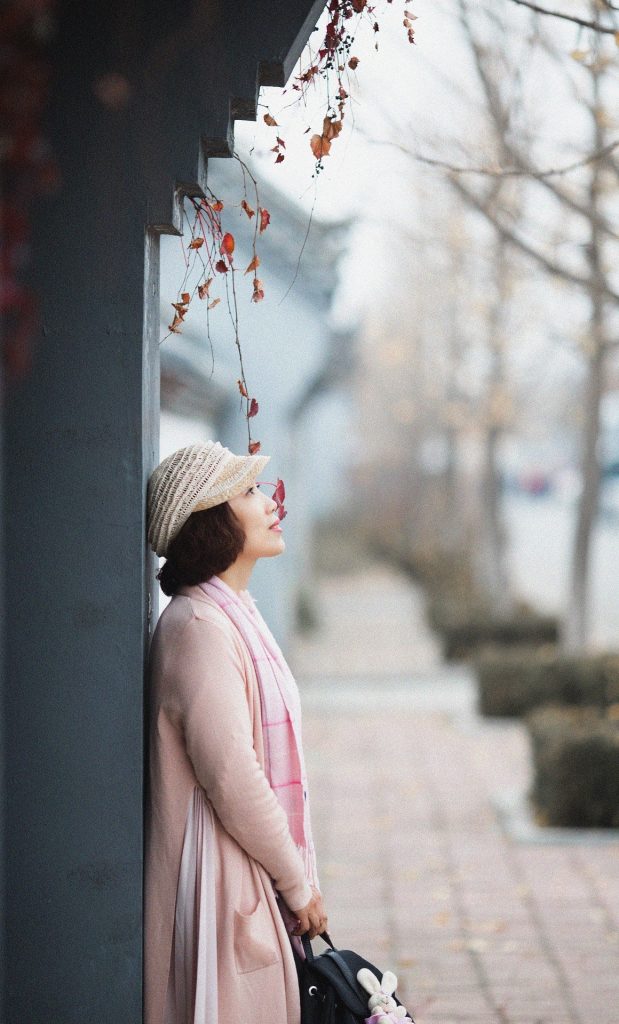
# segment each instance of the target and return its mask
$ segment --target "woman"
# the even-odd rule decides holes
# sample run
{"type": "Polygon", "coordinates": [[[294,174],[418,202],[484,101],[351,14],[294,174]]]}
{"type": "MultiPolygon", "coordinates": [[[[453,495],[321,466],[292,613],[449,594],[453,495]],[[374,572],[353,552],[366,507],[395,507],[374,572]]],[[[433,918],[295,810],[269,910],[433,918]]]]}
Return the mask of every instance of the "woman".
{"type": "Polygon", "coordinates": [[[279,555],[285,550],[277,501],[260,492],[256,480],[270,457],[235,455],[215,441],[179,449],[161,462],[150,478],[148,490],[149,542],[155,553],[168,559],[158,574],[163,591],[173,597],[160,617],[151,643],[149,683],[150,721],[150,790],[147,827],[145,897],[145,1024],[300,1024],[298,984],[292,947],[303,933],[313,937],[328,926],[318,886],[300,731],[300,706],[296,685],[281,653],[246,589],[257,559],[279,555]]]}

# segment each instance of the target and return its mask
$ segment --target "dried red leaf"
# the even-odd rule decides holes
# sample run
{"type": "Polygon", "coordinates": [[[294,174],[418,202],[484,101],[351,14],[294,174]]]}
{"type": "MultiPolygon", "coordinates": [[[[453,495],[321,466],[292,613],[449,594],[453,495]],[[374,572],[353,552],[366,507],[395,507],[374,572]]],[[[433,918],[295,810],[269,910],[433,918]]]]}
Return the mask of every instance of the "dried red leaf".
{"type": "Polygon", "coordinates": [[[361,13],[367,5],[367,0],[351,0],[352,6],[356,13],[361,13]]]}
{"type": "Polygon", "coordinates": [[[255,211],[251,208],[244,198],[241,203],[242,208],[250,219],[255,215],[255,211]]]}
{"type": "Polygon", "coordinates": [[[219,211],[223,210],[224,206],[223,202],[219,200],[216,200],[216,201],[210,204],[212,209],[216,212],[221,212],[219,211]]]}
{"type": "Polygon", "coordinates": [[[319,160],[328,155],[331,147],[331,143],[321,135],[315,134],[310,138],[310,146],[313,154],[316,159],[319,160]]]}
{"type": "Polygon", "coordinates": [[[253,278],[253,291],[251,301],[256,302],[262,301],[264,297],[264,291],[262,285],[262,281],[257,278],[253,278]]]}
{"type": "Polygon", "coordinates": [[[284,148],[286,148],[286,146],[285,141],[278,136],[277,135],[276,140],[278,145],[284,148]]]}
{"type": "Polygon", "coordinates": [[[215,271],[222,273],[228,273],[228,267],[223,259],[221,259],[216,262],[215,267],[215,271]]]}
{"type": "Polygon", "coordinates": [[[189,244],[189,249],[199,249],[204,243],[204,238],[200,237],[195,237],[189,244]]]}
{"type": "Polygon", "coordinates": [[[260,208],[259,211],[260,220],[259,229],[261,234],[266,229],[270,222],[270,214],[268,210],[264,208],[260,208]]]}
{"type": "Polygon", "coordinates": [[[354,71],[357,67],[359,63],[359,58],[352,56],[348,62],[348,64],[349,68],[354,71]]]}
{"type": "Polygon", "coordinates": [[[191,298],[190,293],[186,292],[182,292],[184,293],[181,293],[181,297],[182,303],[186,305],[189,304],[191,298]]]}
{"type": "Polygon", "coordinates": [[[259,409],[259,405],[256,399],[252,397],[250,404],[249,409],[247,413],[247,419],[254,417],[258,413],[259,409]]]}
{"type": "Polygon", "coordinates": [[[302,74],[297,77],[300,82],[307,84],[312,81],[313,77],[319,72],[319,65],[314,65],[309,68],[302,74]]]}
{"type": "Polygon", "coordinates": [[[249,273],[257,269],[260,264],[260,260],[256,253],[250,262],[244,273],[245,274],[249,273]]]}
{"type": "Polygon", "coordinates": [[[240,393],[243,397],[248,398],[248,393],[244,384],[242,380],[238,379],[237,383],[240,393]]]}
{"type": "Polygon", "coordinates": [[[213,278],[210,278],[206,281],[198,286],[198,295],[201,300],[208,296],[210,286],[212,282],[213,278]]]}
{"type": "Polygon", "coordinates": [[[338,137],[343,127],[341,120],[331,120],[328,116],[323,119],[323,126],[322,137],[327,140],[330,141],[338,137]]]}
{"type": "Polygon", "coordinates": [[[228,232],[223,235],[219,250],[222,255],[226,255],[230,259],[234,251],[235,245],[235,241],[233,235],[228,232]]]}
{"type": "Polygon", "coordinates": [[[276,164],[279,163],[283,162],[285,158],[283,153],[280,152],[277,156],[275,162],[276,164]]]}
{"type": "Polygon", "coordinates": [[[212,309],[220,303],[221,299],[219,297],[214,299],[208,304],[208,309],[210,310],[212,309]]]}
{"type": "Polygon", "coordinates": [[[259,453],[262,444],[258,441],[251,441],[248,447],[249,454],[253,455],[259,453]]]}
{"type": "Polygon", "coordinates": [[[277,121],[274,119],[270,113],[266,113],[263,118],[264,122],[271,127],[277,127],[278,125],[277,121]]]}

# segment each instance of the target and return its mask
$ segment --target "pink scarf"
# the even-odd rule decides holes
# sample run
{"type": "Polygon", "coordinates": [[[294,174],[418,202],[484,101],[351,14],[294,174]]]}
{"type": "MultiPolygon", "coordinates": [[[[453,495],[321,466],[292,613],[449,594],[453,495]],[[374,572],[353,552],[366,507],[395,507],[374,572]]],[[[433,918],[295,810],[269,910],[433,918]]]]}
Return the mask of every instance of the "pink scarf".
{"type": "Polygon", "coordinates": [[[297,685],[280,649],[249,594],[245,600],[216,575],[198,585],[227,615],[238,630],[246,644],[255,667],[260,693],[266,776],[278,800],[286,813],[291,835],[303,858],[307,882],[318,887],[318,881],[314,848],[311,831],[308,790],[301,736],[301,707],[297,685]]]}

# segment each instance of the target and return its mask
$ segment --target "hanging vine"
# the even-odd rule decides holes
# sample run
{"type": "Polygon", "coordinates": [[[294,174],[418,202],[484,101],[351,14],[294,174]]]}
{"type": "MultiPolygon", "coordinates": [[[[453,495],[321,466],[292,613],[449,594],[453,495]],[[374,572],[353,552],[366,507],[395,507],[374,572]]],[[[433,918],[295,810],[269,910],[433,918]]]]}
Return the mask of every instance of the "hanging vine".
{"type": "MultiPolygon", "coordinates": [[[[260,442],[252,437],[251,423],[259,411],[259,403],[250,393],[245,373],[239,329],[239,313],[236,277],[240,272],[234,263],[235,235],[222,225],[224,202],[207,188],[205,197],[188,199],[183,214],[189,242],[185,244],[185,232],[180,236],[185,270],[173,307],[174,313],[163,341],[172,334],[180,333],[194,297],[206,302],[206,333],[212,360],[214,360],[209,316],[225,297],[241,371],[237,383],[243,412],[247,424],[248,450],[252,455],[260,451],[260,442]]],[[[333,143],[341,134],[351,90],[350,74],[356,72],[360,59],[352,53],[359,30],[367,24],[376,36],[380,29],[376,14],[379,4],[372,4],[365,0],[330,0],[326,6],[327,18],[320,45],[315,49],[308,43],[290,87],[295,96],[286,109],[300,105],[307,106],[310,89],[321,82],[325,97],[320,130],[311,134],[309,144],[314,160],[313,178],[323,170],[323,159],[329,155],[333,143]]],[[[265,291],[257,270],[261,265],[256,243],[270,223],[270,213],[260,203],[258,183],[247,165],[237,154],[233,154],[241,169],[243,184],[243,197],[236,207],[243,211],[253,226],[251,241],[251,259],[242,276],[252,274],[250,302],[258,303],[264,299],[265,291]]],[[[268,128],[275,130],[273,151],[275,164],[282,164],[286,157],[286,143],[277,117],[267,109],[262,118],[268,128]]],[[[414,43],[414,14],[404,7],[403,25],[410,43],[414,43]]],[[[392,5],[394,0],[382,0],[382,4],[392,5]]]]}

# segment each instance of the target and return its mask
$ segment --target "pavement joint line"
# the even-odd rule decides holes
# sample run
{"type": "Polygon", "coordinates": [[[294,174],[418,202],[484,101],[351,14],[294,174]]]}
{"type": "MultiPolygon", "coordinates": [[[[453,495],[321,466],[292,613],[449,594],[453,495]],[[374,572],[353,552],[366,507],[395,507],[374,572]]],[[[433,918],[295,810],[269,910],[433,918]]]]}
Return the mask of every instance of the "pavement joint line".
{"type": "Polygon", "coordinates": [[[575,1024],[588,1024],[580,1015],[569,977],[551,942],[536,900],[532,893],[531,888],[513,844],[506,837],[504,844],[506,858],[510,865],[513,876],[519,884],[522,900],[526,907],[533,923],[540,942],[541,947],[548,961],[552,966],[560,982],[561,994],[571,1021],[575,1024]]]}
{"type": "Polygon", "coordinates": [[[586,859],[583,855],[581,850],[577,849],[571,855],[572,859],[578,867],[577,869],[585,878],[589,887],[593,903],[601,911],[606,928],[607,937],[619,938],[619,921],[612,913],[607,903],[601,895],[597,882],[586,859]]]}
{"type": "MultiPolygon", "coordinates": [[[[502,1024],[509,1024],[509,1018],[504,1008],[495,1000],[491,990],[489,978],[478,951],[469,941],[468,929],[465,923],[468,916],[460,890],[455,881],[458,875],[458,867],[453,854],[448,820],[442,808],[441,795],[427,770],[422,769],[426,788],[433,796],[431,816],[434,820],[434,827],[442,839],[443,856],[448,867],[447,882],[457,914],[459,936],[478,981],[481,993],[491,1013],[495,1014],[498,1021],[502,1024]]],[[[419,758],[420,763],[425,763],[425,759],[419,758]]]]}
{"type": "Polygon", "coordinates": [[[536,901],[532,894],[524,874],[512,847],[507,843],[508,855],[512,862],[515,877],[519,879],[523,894],[522,899],[527,906],[547,958],[552,965],[561,983],[561,991],[570,1019],[575,1024],[588,1024],[580,1015],[575,999],[570,980],[564,968],[551,943],[536,901]]]}

